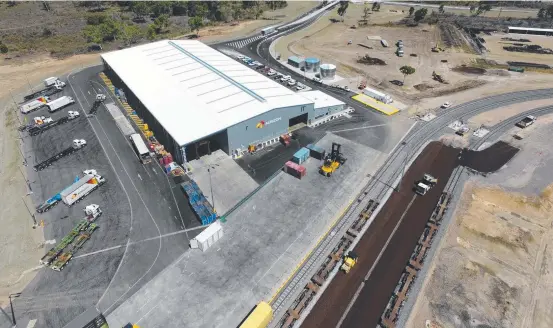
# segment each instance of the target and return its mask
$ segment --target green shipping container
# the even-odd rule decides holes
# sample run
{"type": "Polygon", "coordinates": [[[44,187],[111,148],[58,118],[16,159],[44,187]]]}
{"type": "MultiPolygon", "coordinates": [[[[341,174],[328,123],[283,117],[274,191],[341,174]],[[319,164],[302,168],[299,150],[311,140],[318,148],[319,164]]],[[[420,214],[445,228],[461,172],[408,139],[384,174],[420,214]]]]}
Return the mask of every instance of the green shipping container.
{"type": "Polygon", "coordinates": [[[508,70],[510,71],[522,73],[526,70],[525,69],[521,67],[509,67],[508,70]]]}

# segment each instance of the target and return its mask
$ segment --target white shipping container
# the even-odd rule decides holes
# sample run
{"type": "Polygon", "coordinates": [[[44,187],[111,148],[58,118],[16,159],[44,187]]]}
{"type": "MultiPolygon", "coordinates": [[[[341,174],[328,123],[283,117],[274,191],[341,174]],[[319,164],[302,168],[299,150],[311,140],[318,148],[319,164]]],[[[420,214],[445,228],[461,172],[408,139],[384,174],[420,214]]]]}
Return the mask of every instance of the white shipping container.
{"type": "Polygon", "coordinates": [[[388,104],[393,102],[393,101],[392,97],[388,95],[374,89],[369,88],[365,88],[364,90],[363,88],[363,94],[364,94],[384,103],[388,104]]]}
{"type": "Polygon", "coordinates": [[[58,81],[58,77],[49,77],[44,80],[44,83],[45,87],[49,87],[53,85],[58,81]]]}
{"type": "Polygon", "coordinates": [[[190,248],[198,248],[205,252],[209,248],[217,241],[222,238],[223,234],[223,230],[221,225],[219,221],[215,221],[203,231],[198,235],[190,241],[190,248]]]}
{"type": "Polygon", "coordinates": [[[49,107],[49,111],[52,112],[62,108],[62,107],[66,106],[75,102],[72,97],[67,96],[63,96],[48,103],[47,104],[49,107]]]}

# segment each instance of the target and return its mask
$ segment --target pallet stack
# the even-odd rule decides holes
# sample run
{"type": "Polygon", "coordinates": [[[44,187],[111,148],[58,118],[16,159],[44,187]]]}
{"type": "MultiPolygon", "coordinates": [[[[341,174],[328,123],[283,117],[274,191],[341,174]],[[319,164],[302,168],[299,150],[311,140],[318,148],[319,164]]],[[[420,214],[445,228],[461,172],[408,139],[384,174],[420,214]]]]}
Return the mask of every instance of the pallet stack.
{"type": "Polygon", "coordinates": [[[202,225],[206,225],[210,224],[216,220],[217,216],[212,206],[207,200],[198,186],[193,180],[182,182],[181,186],[183,190],[189,199],[189,203],[198,217],[201,221],[202,225]]]}

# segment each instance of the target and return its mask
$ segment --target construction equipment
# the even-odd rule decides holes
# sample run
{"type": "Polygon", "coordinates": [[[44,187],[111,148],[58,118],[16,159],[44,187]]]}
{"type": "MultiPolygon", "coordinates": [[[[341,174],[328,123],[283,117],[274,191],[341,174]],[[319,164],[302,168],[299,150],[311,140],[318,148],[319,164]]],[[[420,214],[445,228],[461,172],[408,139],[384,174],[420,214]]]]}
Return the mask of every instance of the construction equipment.
{"type": "Polygon", "coordinates": [[[343,271],[347,274],[355,266],[358,261],[358,257],[357,254],[352,251],[349,251],[345,256],[342,264],[340,268],[343,271]]]}
{"type": "Polygon", "coordinates": [[[40,163],[34,166],[34,170],[36,171],[40,171],[47,167],[48,167],[61,158],[69,155],[86,146],[87,142],[83,139],[76,139],[74,140],[73,141],[72,146],[65,149],[55,155],[40,163]]]}
{"type": "Polygon", "coordinates": [[[330,154],[327,154],[326,159],[325,157],[324,163],[321,167],[319,172],[326,177],[330,177],[339,167],[345,163],[347,159],[343,155],[340,151],[341,145],[336,143],[332,143],[332,148],[330,154]]]}
{"type": "Polygon", "coordinates": [[[443,76],[439,74],[438,74],[434,71],[433,70],[432,77],[433,79],[441,83],[447,83],[447,82],[443,76]]]}
{"type": "Polygon", "coordinates": [[[421,196],[426,194],[429,190],[437,184],[438,180],[431,175],[429,174],[424,174],[423,179],[417,182],[414,189],[417,194],[421,195],[421,196]]]}

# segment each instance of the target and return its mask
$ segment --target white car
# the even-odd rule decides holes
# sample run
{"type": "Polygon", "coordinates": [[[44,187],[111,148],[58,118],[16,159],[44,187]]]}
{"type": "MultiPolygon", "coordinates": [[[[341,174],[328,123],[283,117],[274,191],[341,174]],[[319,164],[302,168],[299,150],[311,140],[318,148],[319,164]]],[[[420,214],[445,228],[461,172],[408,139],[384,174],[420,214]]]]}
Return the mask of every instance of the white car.
{"type": "Polygon", "coordinates": [[[292,86],[296,85],[296,81],[294,79],[290,79],[288,82],[289,87],[290,86],[292,86]]]}
{"type": "Polygon", "coordinates": [[[290,76],[286,75],[284,76],[282,76],[281,81],[282,82],[286,82],[290,80],[291,78],[290,76]]]}
{"type": "Polygon", "coordinates": [[[350,91],[349,87],[346,85],[347,86],[343,86],[342,89],[346,91],[350,91]]]}
{"type": "Polygon", "coordinates": [[[237,59],[242,60],[245,56],[240,54],[238,56],[237,54],[237,59]]]}
{"type": "Polygon", "coordinates": [[[255,66],[256,65],[255,62],[250,62],[249,61],[248,66],[255,66]]]}
{"type": "Polygon", "coordinates": [[[322,80],[320,78],[316,77],[315,76],[312,80],[315,82],[320,83],[322,83],[322,80]]]}
{"type": "Polygon", "coordinates": [[[304,90],[305,88],[305,86],[301,85],[300,86],[299,82],[295,88],[295,90],[300,91],[304,90]]]}
{"type": "Polygon", "coordinates": [[[440,108],[448,108],[452,105],[451,102],[446,102],[440,106],[442,107],[440,108]]]}
{"type": "Polygon", "coordinates": [[[273,70],[270,70],[267,74],[268,76],[272,76],[277,74],[277,72],[273,70]]]}

